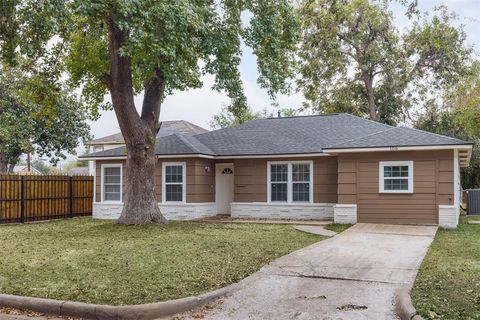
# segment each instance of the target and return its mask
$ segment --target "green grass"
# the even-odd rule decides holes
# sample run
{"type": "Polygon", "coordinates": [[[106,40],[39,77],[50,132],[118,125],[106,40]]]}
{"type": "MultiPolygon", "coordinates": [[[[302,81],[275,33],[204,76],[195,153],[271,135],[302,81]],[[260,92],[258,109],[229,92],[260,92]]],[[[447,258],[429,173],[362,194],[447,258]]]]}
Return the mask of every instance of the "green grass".
{"type": "Polygon", "coordinates": [[[346,230],[352,226],[352,224],[340,224],[332,223],[334,224],[329,224],[324,227],[325,229],[339,233],[340,233],[346,230]]]}
{"type": "Polygon", "coordinates": [[[262,266],[280,256],[323,239],[319,236],[296,231],[291,225],[221,224],[190,222],[171,222],[167,225],[125,226],[108,221],[93,220],[88,217],[44,223],[19,225],[0,226],[0,293],[117,305],[146,303],[184,297],[209,291],[236,282],[258,270],[262,266]]]}
{"type": "Polygon", "coordinates": [[[439,229],[430,249],[422,264],[412,292],[412,300],[418,312],[426,319],[480,319],[480,225],[469,225],[466,218],[462,216],[461,222],[456,230],[445,230],[439,229]]]}

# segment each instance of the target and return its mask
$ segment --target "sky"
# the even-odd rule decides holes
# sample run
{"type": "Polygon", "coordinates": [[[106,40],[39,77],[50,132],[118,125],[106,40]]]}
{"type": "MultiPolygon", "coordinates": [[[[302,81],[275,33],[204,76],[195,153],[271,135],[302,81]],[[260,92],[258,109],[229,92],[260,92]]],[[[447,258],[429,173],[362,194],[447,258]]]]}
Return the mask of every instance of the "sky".
{"type": "MultiPolygon", "coordinates": [[[[214,115],[219,113],[222,107],[228,104],[229,100],[225,94],[217,92],[211,89],[213,82],[213,76],[205,76],[203,80],[203,88],[183,92],[177,91],[165,99],[161,109],[160,120],[186,120],[203,127],[209,128],[209,123],[214,115]]],[[[459,15],[459,23],[464,24],[467,35],[467,43],[474,46],[476,57],[480,59],[480,11],[480,0],[419,0],[419,11],[433,11],[434,7],[443,4],[459,15]]],[[[243,48],[242,62],[240,66],[241,77],[244,85],[244,90],[249,104],[254,111],[260,111],[264,109],[271,111],[276,110],[268,96],[266,90],[261,89],[257,83],[258,75],[255,58],[247,46],[243,48]]],[[[115,115],[113,111],[104,111],[98,120],[90,123],[92,135],[96,138],[115,133],[120,131],[115,115]]],[[[289,96],[283,95],[277,97],[278,108],[297,108],[302,105],[303,97],[300,92],[289,96]]],[[[401,30],[408,27],[409,21],[404,15],[405,9],[399,5],[392,5],[396,26],[401,30]]],[[[142,96],[137,96],[136,105],[141,107],[142,96]]]]}

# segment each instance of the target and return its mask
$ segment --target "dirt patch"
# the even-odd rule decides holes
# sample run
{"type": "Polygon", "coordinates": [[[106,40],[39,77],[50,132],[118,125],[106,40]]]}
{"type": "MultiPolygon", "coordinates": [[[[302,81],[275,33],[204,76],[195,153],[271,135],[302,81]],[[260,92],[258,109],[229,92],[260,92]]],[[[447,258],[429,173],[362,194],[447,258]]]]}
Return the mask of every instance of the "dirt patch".
{"type": "Polygon", "coordinates": [[[82,320],[82,318],[65,317],[59,316],[50,316],[43,313],[36,312],[28,310],[24,310],[12,308],[0,307],[0,317],[1,319],[1,314],[5,314],[15,316],[21,316],[29,318],[33,318],[44,317],[45,319],[52,320],[62,319],[63,320],[82,320]]]}
{"type": "Polygon", "coordinates": [[[363,305],[359,305],[347,304],[348,305],[343,305],[339,307],[337,307],[337,309],[342,311],[359,310],[363,310],[368,309],[368,307],[363,305]]]}

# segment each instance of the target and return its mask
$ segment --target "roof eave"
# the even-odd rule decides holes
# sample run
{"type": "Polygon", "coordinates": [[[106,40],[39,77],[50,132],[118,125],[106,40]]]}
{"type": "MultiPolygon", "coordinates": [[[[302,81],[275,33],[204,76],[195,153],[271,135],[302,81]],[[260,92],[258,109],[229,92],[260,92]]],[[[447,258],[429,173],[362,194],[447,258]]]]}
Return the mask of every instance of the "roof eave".
{"type": "Polygon", "coordinates": [[[390,151],[400,151],[435,150],[463,149],[473,149],[473,143],[466,143],[464,144],[456,144],[430,145],[422,145],[400,146],[390,146],[368,147],[356,147],[334,148],[324,148],[323,151],[330,153],[344,153],[367,152],[390,151]]]}

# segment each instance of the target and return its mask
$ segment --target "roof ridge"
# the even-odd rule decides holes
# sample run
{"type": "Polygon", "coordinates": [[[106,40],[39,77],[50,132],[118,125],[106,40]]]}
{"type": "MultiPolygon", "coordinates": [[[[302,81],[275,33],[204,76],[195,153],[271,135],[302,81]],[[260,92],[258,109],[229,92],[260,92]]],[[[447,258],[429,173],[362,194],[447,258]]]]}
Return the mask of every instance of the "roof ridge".
{"type": "Polygon", "coordinates": [[[187,136],[180,133],[174,133],[173,135],[177,136],[180,139],[193,151],[194,151],[200,154],[205,154],[202,151],[197,149],[188,139],[192,138],[194,139],[200,144],[208,150],[211,154],[215,154],[210,148],[200,141],[193,136],[187,136]]]}
{"type": "MultiPolygon", "coordinates": [[[[167,136],[174,136],[178,137],[181,141],[191,149],[191,151],[195,151],[198,152],[198,150],[182,135],[178,133],[173,133],[170,135],[167,136]]],[[[159,140],[163,139],[161,138],[163,137],[159,137],[159,140]]]]}
{"type": "Polygon", "coordinates": [[[396,128],[396,126],[388,125],[390,124],[383,123],[373,120],[366,118],[365,118],[348,113],[341,113],[341,115],[344,115],[352,117],[358,119],[370,122],[375,124],[378,125],[386,126],[392,128],[396,128]]]}
{"type": "Polygon", "coordinates": [[[445,135],[440,134],[431,132],[429,131],[418,129],[413,127],[401,126],[400,126],[396,128],[405,128],[411,130],[418,131],[423,133],[427,133],[427,134],[444,138],[447,138],[451,140],[460,141],[464,141],[464,140],[452,137],[445,135]]]}
{"type": "Polygon", "coordinates": [[[250,121],[265,120],[279,120],[284,119],[299,118],[314,117],[333,116],[337,115],[341,115],[344,113],[325,113],[321,114],[305,115],[288,116],[274,117],[276,116],[266,118],[262,118],[250,120],[250,121]]]}
{"type": "Polygon", "coordinates": [[[384,133],[391,130],[398,128],[398,127],[389,126],[391,127],[383,130],[374,132],[369,134],[357,137],[340,142],[332,145],[330,145],[327,147],[322,149],[327,149],[335,146],[336,145],[341,145],[345,143],[352,142],[357,140],[366,138],[380,133],[384,133]]]}

